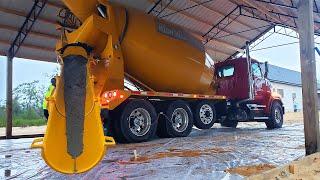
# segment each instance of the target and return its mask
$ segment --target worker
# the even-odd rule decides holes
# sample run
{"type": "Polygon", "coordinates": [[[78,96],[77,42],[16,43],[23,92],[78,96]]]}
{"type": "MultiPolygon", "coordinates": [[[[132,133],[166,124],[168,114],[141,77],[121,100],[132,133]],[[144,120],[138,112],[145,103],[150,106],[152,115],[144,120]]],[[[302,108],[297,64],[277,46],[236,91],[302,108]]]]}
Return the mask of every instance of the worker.
{"type": "Polygon", "coordinates": [[[48,121],[49,114],[48,109],[48,103],[47,98],[51,96],[53,93],[56,86],[56,80],[57,79],[53,78],[51,79],[51,83],[48,89],[45,94],[43,102],[43,111],[44,115],[48,121]]]}

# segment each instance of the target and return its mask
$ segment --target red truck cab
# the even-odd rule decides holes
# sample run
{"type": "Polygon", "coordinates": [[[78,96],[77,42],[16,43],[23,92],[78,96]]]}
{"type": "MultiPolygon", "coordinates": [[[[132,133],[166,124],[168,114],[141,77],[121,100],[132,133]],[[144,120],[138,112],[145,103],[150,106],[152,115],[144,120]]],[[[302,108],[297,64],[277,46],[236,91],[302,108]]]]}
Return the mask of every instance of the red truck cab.
{"type": "Polygon", "coordinates": [[[268,72],[268,64],[264,62],[264,68],[262,63],[258,62],[257,60],[244,58],[235,58],[237,59],[232,59],[221,62],[215,63],[214,67],[216,82],[217,94],[227,96],[228,98],[228,108],[226,116],[220,119],[220,123],[225,126],[232,127],[236,127],[239,122],[256,121],[261,122],[265,122],[269,129],[280,128],[282,127],[284,110],[283,104],[279,95],[272,92],[271,83],[267,78],[268,72]]]}

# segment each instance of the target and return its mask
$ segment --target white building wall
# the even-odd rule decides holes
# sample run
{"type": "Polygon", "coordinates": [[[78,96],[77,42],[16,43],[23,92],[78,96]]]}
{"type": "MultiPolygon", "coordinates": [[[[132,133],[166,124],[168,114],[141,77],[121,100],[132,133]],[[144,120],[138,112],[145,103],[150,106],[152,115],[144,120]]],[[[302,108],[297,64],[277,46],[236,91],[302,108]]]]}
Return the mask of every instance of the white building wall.
{"type": "Polygon", "coordinates": [[[272,91],[274,92],[278,92],[279,88],[283,90],[283,95],[282,99],[285,109],[286,112],[293,112],[294,110],[294,106],[293,93],[297,94],[296,95],[295,102],[297,106],[297,110],[300,111],[302,110],[302,88],[298,86],[287,85],[285,84],[276,83],[272,82],[272,91]]]}

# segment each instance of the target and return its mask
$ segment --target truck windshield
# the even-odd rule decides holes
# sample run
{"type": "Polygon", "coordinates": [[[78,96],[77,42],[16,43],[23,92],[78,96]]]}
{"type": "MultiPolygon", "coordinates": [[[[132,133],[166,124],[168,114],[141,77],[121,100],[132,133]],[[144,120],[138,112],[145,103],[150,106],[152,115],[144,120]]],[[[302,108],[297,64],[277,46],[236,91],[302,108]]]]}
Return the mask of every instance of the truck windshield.
{"type": "Polygon", "coordinates": [[[217,76],[220,78],[229,77],[234,75],[234,67],[232,66],[226,66],[218,68],[217,72],[217,76]]]}

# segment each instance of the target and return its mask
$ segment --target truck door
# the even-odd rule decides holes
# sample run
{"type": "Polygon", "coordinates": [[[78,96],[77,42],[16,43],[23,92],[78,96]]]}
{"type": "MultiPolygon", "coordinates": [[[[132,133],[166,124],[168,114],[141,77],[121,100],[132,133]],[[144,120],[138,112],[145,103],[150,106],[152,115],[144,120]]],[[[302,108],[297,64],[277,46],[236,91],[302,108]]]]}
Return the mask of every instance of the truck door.
{"type": "Polygon", "coordinates": [[[253,87],[254,97],[255,101],[260,102],[262,102],[265,98],[266,80],[265,80],[261,71],[260,65],[259,62],[257,62],[253,61],[251,66],[253,82],[253,87]]]}
{"type": "Polygon", "coordinates": [[[235,70],[234,65],[224,65],[226,66],[217,67],[216,71],[217,83],[218,85],[217,90],[217,94],[226,96],[230,98],[233,98],[234,94],[234,90],[236,89],[235,84],[236,86],[235,80],[236,82],[235,75],[235,70]]]}

